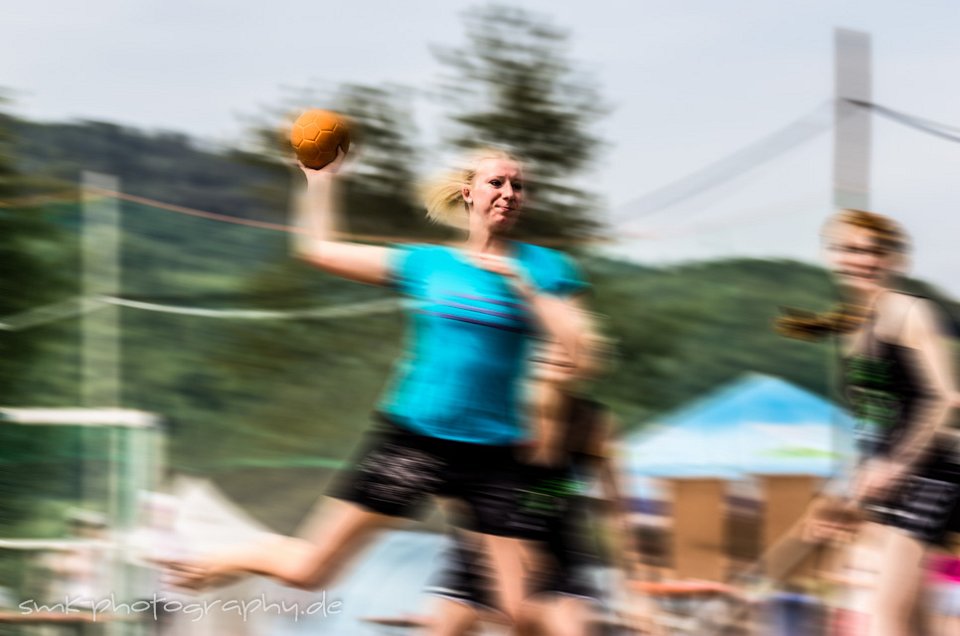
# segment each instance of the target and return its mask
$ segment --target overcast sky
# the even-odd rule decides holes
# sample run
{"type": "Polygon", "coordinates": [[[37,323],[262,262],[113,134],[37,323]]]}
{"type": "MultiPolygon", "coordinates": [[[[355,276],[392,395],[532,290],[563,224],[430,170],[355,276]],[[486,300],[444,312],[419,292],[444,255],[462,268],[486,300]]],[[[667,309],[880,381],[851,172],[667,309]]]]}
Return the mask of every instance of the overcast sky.
{"type": "MultiPolygon", "coordinates": [[[[615,109],[597,128],[609,142],[588,182],[602,192],[614,213],[647,192],[678,179],[815,110],[832,96],[834,27],[868,31],[873,37],[874,102],[960,127],[960,3],[956,0],[871,1],[649,0],[528,0],[514,4],[545,12],[573,32],[571,55],[598,79],[604,97],[615,109]]],[[[440,73],[430,46],[462,42],[461,14],[475,3],[458,0],[354,0],[350,2],[125,0],[51,1],[7,4],[0,25],[0,85],[11,91],[17,114],[43,120],[85,118],[182,131],[216,142],[235,140],[242,127],[239,117],[282,99],[283,87],[334,86],[340,82],[391,83],[427,88],[440,73]]],[[[632,258],[654,262],[719,255],[744,254],[817,258],[817,229],[831,205],[831,138],[828,132],[735,181],[630,225],[628,229],[657,238],[624,242],[617,249],[632,258]]],[[[873,147],[873,208],[901,219],[916,237],[916,273],[960,294],[957,258],[960,145],[919,134],[875,117],[873,147]]],[[[434,135],[427,100],[421,100],[418,120],[427,136],[434,135]]]]}

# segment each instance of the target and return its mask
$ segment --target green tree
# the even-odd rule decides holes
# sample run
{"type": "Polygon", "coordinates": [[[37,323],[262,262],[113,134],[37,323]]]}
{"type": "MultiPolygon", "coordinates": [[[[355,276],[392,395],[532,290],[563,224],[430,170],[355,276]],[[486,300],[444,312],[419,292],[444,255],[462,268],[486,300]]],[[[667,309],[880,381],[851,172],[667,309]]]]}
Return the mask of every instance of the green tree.
{"type": "MultiPolygon", "coordinates": [[[[46,219],[41,210],[29,205],[22,187],[23,179],[17,170],[12,150],[11,117],[0,111],[0,323],[12,316],[58,300],[62,300],[67,286],[65,268],[71,264],[75,253],[65,247],[64,236],[55,225],[46,219]]],[[[4,329],[0,331],[0,404],[18,404],[24,397],[32,376],[25,371],[42,350],[45,334],[38,330],[12,331],[4,329]]]]}
{"type": "Polygon", "coordinates": [[[568,54],[571,40],[569,32],[551,23],[550,18],[505,5],[494,4],[476,7],[465,12],[466,44],[461,48],[437,49],[437,56],[446,69],[441,94],[453,110],[454,128],[447,133],[447,144],[462,150],[487,145],[506,146],[518,153],[528,164],[527,186],[532,196],[517,231],[528,237],[579,237],[598,229],[591,215],[598,203],[596,196],[576,185],[576,178],[589,164],[602,144],[590,127],[605,111],[596,85],[574,65],[568,54]]]}
{"type": "MultiPolygon", "coordinates": [[[[45,219],[40,210],[23,204],[23,178],[16,171],[10,132],[12,117],[0,111],[0,322],[4,323],[0,333],[0,406],[21,406],[33,404],[43,377],[42,363],[51,332],[49,328],[14,330],[8,328],[11,318],[63,298],[66,288],[65,272],[72,259],[65,254],[63,237],[56,227],[45,219]]],[[[0,534],[27,515],[34,501],[32,494],[47,487],[62,474],[62,469],[55,460],[69,437],[56,429],[0,424],[0,534]]]]}

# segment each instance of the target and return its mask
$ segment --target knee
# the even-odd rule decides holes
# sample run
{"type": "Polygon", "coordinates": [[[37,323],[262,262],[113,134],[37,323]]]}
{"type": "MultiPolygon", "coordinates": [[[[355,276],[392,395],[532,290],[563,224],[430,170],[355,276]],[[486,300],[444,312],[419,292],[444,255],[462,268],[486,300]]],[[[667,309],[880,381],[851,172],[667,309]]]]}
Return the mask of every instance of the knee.
{"type": "Polygon", "coordinates": [[[277,579],[285,586],[304,591],[313,591],[319,587],[322,583],[322,579],[314,569],[304,567],[300,564],[291,564],[278,573],[277,579]]]}
{"type": "Polygon", "coordinates": [[[541,612],[537,604],[528,601],[522,604],[513,615],[508,615],[507,619],[513,628],[513,632],[518,636],[525,636],[537,634],[539,630],[539,625],[541,618],[541,612]]]}
{"type": "Polygon", "coordinates": [[[302,591],[312,592],[317,590],[322,584],[322,580],[308,572],[292,572],[282,580],[283,585],[302,591]]]}
{"type": "Polygon", "coordinates": [[[308,542],[300,540],[290,540],[285,544],[284,549],[275,554],[277,561],[276,578],[286,586],[305,591],[314,591],[325,583],[327,571],[327,556],[320,548],[308,542]]]}
{"type": "Polygon", "coordinates": [[[546,627],[548,633],[552,636],[587,636],[589,633],[589,625],[576,621],[571,622],[569,621],[549,620],[546,627]]]}

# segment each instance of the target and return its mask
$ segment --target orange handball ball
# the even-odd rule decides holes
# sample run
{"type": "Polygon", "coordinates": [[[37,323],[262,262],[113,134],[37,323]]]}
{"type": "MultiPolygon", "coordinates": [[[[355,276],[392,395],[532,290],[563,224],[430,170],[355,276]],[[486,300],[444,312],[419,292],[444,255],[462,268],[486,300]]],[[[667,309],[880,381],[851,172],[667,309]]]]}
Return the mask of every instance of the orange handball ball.
{"type": "Polygon", "coordinates": [[[344,119],[335,112],[318,109],[311,109],[304,112],[293,124],[290,134],[290,140],[297,157],[305,166],[315,169],[323,168],[335,159],[339,148],[346,154],[350,143],[348,127],[344,119]]]}

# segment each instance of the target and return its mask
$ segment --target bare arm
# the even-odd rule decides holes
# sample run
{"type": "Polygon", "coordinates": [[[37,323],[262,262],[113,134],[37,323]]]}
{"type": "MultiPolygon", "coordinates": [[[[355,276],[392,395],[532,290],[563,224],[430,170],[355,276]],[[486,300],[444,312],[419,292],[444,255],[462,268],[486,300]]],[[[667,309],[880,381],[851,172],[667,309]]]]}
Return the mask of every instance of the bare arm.
{"type": "Polygon", "coordinates": [[[561,450],[560,426],[564,402],[562,395],[555,386],[547,383],[538,383],[532,395],[532,402],[529,407],[532,424],[534,445],[531,453],[527,460],[533,465],[554,466],[559,462],[561,450]]]}
{"type": "Polygon", "coordinates": [[[955,394],[953,372],[950,357],[950,344],[943,335],[935,309],[928,301],[920,301],[915,303],[907,315],[903,345],[915,351],[916,370],[923,385],[924,394],[909,432],[893,451],[891,461],[908,468],[920,460],[936,434],[940,430],[951,410],[951,402],[955,394]]]}
{"type": "Polygon", "coordinates": [[[294,255],[332,274],[360,282],[385,286],[389,281],[389,264],[390,248],[340,241],[336,239],[337,221],[337,190],[336,173],[342,161],[342,155],[332,164],[324,169],[314,170],[301,166],[307,181],[306,188],[296,196],[292,221],[297,231],[292,236],[291,248],[294,255]]]}
{"type": "Polygon", "coordinates": [[[926,301],[916,301],[908,308],[900,344],[912,350],[914,369],[922,385],[922,392],[911,414],[912,420],[905,436],[898,442],[888,458],[869,461],[857,476],[856,498],[861,499],[881,496],[920,461],[924,458],[927,451],[950,414],[956,394],[950,354],[950,346],[942,332],[934,306],[926,301]]]}
{"type": "Polygon", "coordinates": [[[594,336],[593,322],[580,297],[560,297],[549,294],[536,292],[532,286],[525,286],[523,293],[543,331],[552,339],[558,341],[570,358],[578,377],[587,377],[596,372],[599,366],[599,356],[594,346],[598,340],[594,336]]]}

